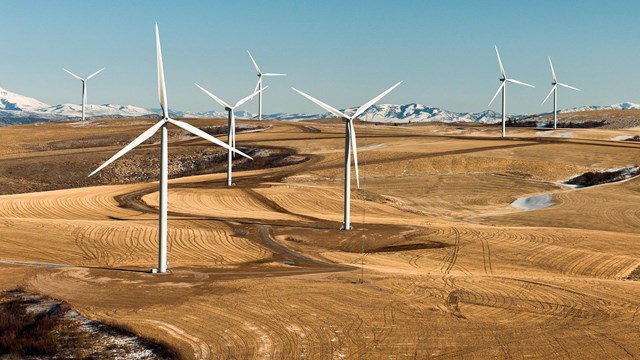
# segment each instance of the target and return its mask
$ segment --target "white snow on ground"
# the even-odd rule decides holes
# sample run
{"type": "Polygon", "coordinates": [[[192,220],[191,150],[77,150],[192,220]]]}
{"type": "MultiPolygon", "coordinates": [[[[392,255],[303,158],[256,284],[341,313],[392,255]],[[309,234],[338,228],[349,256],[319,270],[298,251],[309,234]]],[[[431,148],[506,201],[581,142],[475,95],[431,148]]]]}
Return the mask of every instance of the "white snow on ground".
{"type": "Polygon", "coordinates": [[[532,210],[536,210],[546,208],[554,204],[551,194],[543,194],[535,196],[518,198],[510,205],[519,209],[528,211],[532,210]]]}
{"type": "Polygon", "coordinates": [[[573,133],[571,132],[563,132],[552,130],[545,130],[543,131],[538,131],[537,130],[536,135],[541,136],[548,136],[562,138],[569,138],[573,137],[573,133]]]}
{"type": "Polygon", "coordinates": [[[625,141],[634,137],[633,135],[621,135],[613,138],[613,140],[618,141],[625,141]]]}

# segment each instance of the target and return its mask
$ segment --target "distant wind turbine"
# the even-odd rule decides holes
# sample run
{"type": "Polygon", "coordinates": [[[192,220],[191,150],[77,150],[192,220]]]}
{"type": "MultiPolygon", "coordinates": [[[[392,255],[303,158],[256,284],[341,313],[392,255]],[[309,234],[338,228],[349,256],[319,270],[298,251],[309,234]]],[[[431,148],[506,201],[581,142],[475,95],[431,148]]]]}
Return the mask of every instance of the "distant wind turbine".
{"type": "Polygon", "coordinates": [[[554,120],[554,129],[557,129],[557,87],[559,86],[579,91],[581,90],[579,89],[563,83],[558,83],[551,59],[548,57],[553,79],[552,85],[553,85],[552,89],[542,103],[543,105],[553,92],[554,96],[553,108],[554,120]]]}
{"type": "Polygon", "coordinates": [[[502,83],[495,94],[488,106],[492,106],[491,105],[501,90],[502,92],[502,137],[506,137],[506,83],[509,82],[535,88],[535,86],[513,79],[507,78],[500,56],[496,45],[495,48],[499,64],[501,74],[501,78],[499,79],[502,83]]]}
{"type": "MultiPolygon", "coordinates": [[[[286,76],[286,74],[276,73],[263,73],[260,69],[249,51],[247,51],[254,66],[257,72],[257,75],[259,79],[254,90],[256,92],[263,89],[263,77],[286,76]]],[[[262,120],[262,94],[260,92],[258,102],[258,109],[259,111],[258,116],[259,120],[262,120]]]]}
{"type": "MultiPolygon", "coordinates": [[[[235,142],[236,138],[235,133],[235,117],[234,113],[235,109],[253,98],[257,94],[261,94],[264,89],[268,88],[268,86],[256,91],[252,94],[240,100],[233,106],[228,105],[228,104],[205,89],[199,85],[194,84],[210,97],[223,107],[228,113],[228,142],[230,147],[235,148],[235,142]]],[[[232,151],[229,149],[228,156],[227,186],[232,186],[232,151]]]]}
{"type": "Polygon", "coordinates": [[[105,167],[148,139],[161,129],[161,138],[160,142],[161,154],[160,160],[159,195],[159,230],[158,232],[159,240],[158,267],[157,272],[164,273],[167,269],[167,207],[168,185],[168,134],[167,125],[170,123],[222,147],[230,150],[251,159],[251,157],[229,146],[221,141],[201,130],[185,122],[176,120],[170,118],[168,112],[169,108],[168,106],[163,65],[158,27],[157,22],[155,26],[156,36],[157,62],[158,88],[158,93],[162,112],[162,116],[157,123],[152,126],[104,163],[90,174],[89,177],[94,175],[105,167]]]}
{"type": "Polygon", "coordinates": [[[344,211],[343,230],[351,230],[350,219],[350,186],[351,182],[350,165],[351,161],[350,156],[350,150],[353,149],[353,156],[357,185],[359,189],[359,180],[357,154],[356,138],[353,120],[365,112],[370,107],[402,83],[402,80],[371,100],[358,108],[351,117],[338,110],[305,93],[294,88],[291,88],[295,91],[341,119],[345,122],[345,153],[344,170],[345,174],[344,191],[344,211]]]}
{"type": "Polygon", "coordinates": [[[104,70],[106,68],[103,68],[99,70],[85,78],[82,78],[71,72],[63,68],[63,70],[82,82],[82,120],[85,120],[85,107],[87,103],[87,89],[86,82],[93,77],[104,70]]]}

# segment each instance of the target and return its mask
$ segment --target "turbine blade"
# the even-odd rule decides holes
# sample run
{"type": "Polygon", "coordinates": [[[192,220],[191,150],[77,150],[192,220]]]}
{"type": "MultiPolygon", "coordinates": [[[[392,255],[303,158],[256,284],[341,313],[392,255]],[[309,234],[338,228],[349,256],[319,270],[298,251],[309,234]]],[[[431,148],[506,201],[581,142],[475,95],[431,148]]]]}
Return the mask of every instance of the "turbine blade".
{"type": "Polygon", "coordinates": [[[77,79],[83,81],[84,81],[86,80],[69,71],[63,68],[63,70],[71,75],[77,79]]]}
{"type": "Polygon", "coordinates": [[[195,85],[199,88],[223,107],[226,109],[228,108],[231,109],[232,107],[225,102],[208,91],[196,83],[195,85]]]}
{"type": "Polygon", "coordinates": [[[101,69],[94,73],[90,75],[85,79],[88,80],[90,79],[104,70],[106,69],[104,68],[101,69]]]}
{"type": "Polygon", "coordinates": [[[162,109],[163,113],[163,118],[168,118],[168,108],[165,82],[163,64],[161,48],[158,26],[157,21],[155,25],[156,37],[157,61],[158,83],[158,90],[160,105],[162,109]]]}
{"type": "Polygon", "coordinates": [[[185,122],[177,120],[171,119],[166,120],[174,125],[175,125],[191,133],[211,142],[226,149],[230,150],[247,158],[253,160],[253,158],[238,150],[228,145],[214,137],[199,129],[185,122]]]}
{"type": "Polygon", "coordinates": [[[545,98],[542,103],[543,105],[555,90],[556,90],[557,86],[558,85],[554,85],[551,90],[545,98]]]}
{"type": "Polygon", "coordinates": [[[240,100],[234,105],[233,109],[237,108],[238,107],[246,102],[250,100],[258,94],[268,88],[268,86],[265,87],[240,100]]]}
{"type": "Polygon", "coordinates": [[[555,73],[553,65],[550,57],[548,57],[552,73],[554,83],[557,83],[556,73],[555,73]]]}
{"type": "Polygon", "coordinates": [[[258,91],[259,88],[262,80],[261,76],[256,84],[256,87],[254,89],[254,94],[257,90],[258,91]]]}
{"type": "Polygon", "coordinates": [[[402,83],[404,81],[400,81],[379,95],[363,105],[357,109],[357,110],[351,118],[351,119],[355,119],[356,118],[363,113],[370,107],[402,83]]]}
{"type": "Polygon", "coordinates": [[[160,127],[167,122],[163,120],[160,120],[155,124],[140,135],[130,143],[114,155],[99,167],[90,174],[89,177],[93,176],[95,174],[111,163],[119,158],[155,134],[160,127]]]}
{"type": "Polygon", "coordinates": [[[557,85],[567,88],[579,91],[581,91],[581,90],[572,86],[562,83],[557,83],[557,85]]]}
{"type": "Polygon", "coordinates": [[[506,81],[530,87],[535,88],[535,86],[529,84],[513,79],[506,79],[506,81]]]}
{"type": "Polygon", "coordinates": [[[505,85],[505,84],[504,80],[498,89],[488,105],[488,107],[491,106],[491,105],[502,89],[505,85]]]}
{"type": "Polygon", "coordinates": [[[288,74],[276,73],[266,73],[262,74],[262,76],[285,76],[288,74]]]}
{"type": "Polygon", "coordinates": [[[317,99],[303,92],[292,87],[292,89],[301,95],[305,97],[336,116],[341,118],[348,119],[350,118],[347,115],[340,111],[334,108],[329,105],[324,103],[317,99]]]}
{"type": "Polygon", "coordinates": [[[499,64],[499,66],[502,77],[506,78],[506,74],[504,69],[503,64],[500,57],[498,49],[496,45],[494,45],[496,52],[499,64]]]}
{"type": "Polygon", "coordinates": [[[357,156],[357,150],[356,139],[355,130],[352,119],[350,119],[349,122],[349,131],[351,139],[351,148],[352,146],[354,164],[356,176],[357,188],[359,188],[360,187],[359,178],[358,161],[357,156]]]}
{"type": "Polygon", "coordinates": [[[258,74],[262,74],[262,73],[260,69],[254,59],[249,51],[246,52],[248,53],[253,64],[255,68],[258,73],[258,74]]]}

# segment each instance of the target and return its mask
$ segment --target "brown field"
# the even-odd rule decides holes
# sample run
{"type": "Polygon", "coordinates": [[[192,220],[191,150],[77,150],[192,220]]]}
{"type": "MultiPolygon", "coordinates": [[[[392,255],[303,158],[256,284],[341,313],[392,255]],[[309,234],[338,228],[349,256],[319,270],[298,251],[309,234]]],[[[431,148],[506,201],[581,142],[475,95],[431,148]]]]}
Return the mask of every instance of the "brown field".
{"type": "MultiPolygon", "coordinates": [[[[169,275],[150,275],[147,270],[156,266],[157,248],[157,145],[152,140],[115,163],[116,169],[90,180],[85,176],[153,122],[149,119],[51,123],[0,128],[0,290],[19,288],[65,301],[87,318],[125,325],[143,336],[173,345],[188,359],[254,358],[355,359],[472,358],[487,359],[538,358],[613,359],[640,358],[640,178],[577,190],[559,184],[564,180],[587,171],[632,166],[640,163],[640,143],[614,141],[615,137],[638,135],[638,128],[560,129],[554,132],[523,128],[508,129],[509,139],[498,138],[498,128],[466,125],[385,126],[357,125],[361,187],[353,192],[352,210],[353,232],[341,231],[344,127],[334,121],[292,123],[265,120],[266,130],[238,134],[238,146],[260,152],[255,165],[240,163],[233,188],[226,188],[218,149],[177,130],[171,133],[170,159],[192,164],[204,155],[212,161],[197,163],[198,171],[176,165],[169,187],[169,275]],[[553,207],[523,212],[509,205],[518,197],[552,193],[553,207]]],[[[630,111],[606,114],[634,127],[630,111]]],[[[194,126],[223,125],[221,120],[189,120],[194,126]]]]}

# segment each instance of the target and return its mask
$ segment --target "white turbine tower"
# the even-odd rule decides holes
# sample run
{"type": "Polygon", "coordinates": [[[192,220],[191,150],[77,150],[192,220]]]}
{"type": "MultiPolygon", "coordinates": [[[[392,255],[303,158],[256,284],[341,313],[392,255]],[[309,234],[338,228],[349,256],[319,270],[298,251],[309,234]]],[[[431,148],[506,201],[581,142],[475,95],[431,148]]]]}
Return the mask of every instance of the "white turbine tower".
{"type": "Polygon", "coordinates": [[[158,75],[158,93],[162,112],[162,116],[157,123],[152,126],[104,163],[98,168],[92,172],[89,176],[94,175],[105,167],[148,139],[161,129],[160,151],[159,204],[159,229],[158,233],[159,239],[158,267],[157,272],[164,273],[167,269],[167,207],[168,185],[168,136],[167,125],[170,123],[218,145],[251,159],[248,155],[228,146],[228,145],[203,131],[185,122],[172,119],[169,116],[165,82],[158,26],[156,22],[157,73],[158,75]]]}
{"type": "MultiPolygon", "coordinates": [[[[229,146],[235,148],[235,142],[236,138],[235,133],[235,117],[234,113],[235,109],[253,98],[257,94],[261,94],[261,92],[269,86],[265,87],[240,100],[233,106],[228,105],[228,104],[205,89],[199,85],[194,84],[224,108],[228,113],[228,140],[229,146]]],[[[233,153],[229,149],[228,156],[227,186],[232,186],[232,159],[233,153]]]]}
{"type": "Polygon", "coordinates": [[[82,78],[71,72],[63,68],[63,70],[82,82],[82,120],[85,120],[85,107],[87,103],[87,89],[86,82],[93,77],[105,69],[106,68],[103,68],[99,70],[85,78],[82,78]]]}
{"type": "Polygon", "coordinates": [[[495,48],[499,64],[501,75],[500,81],[502,82],[488,106],[492,106],[491,105],[501,90],[502,92],[502,137],[506,137],[506,83],[509,82],[535,88],[535,86],[513,79],[507,78],[500,56],[498,50],[497,45],[495,48]]]}
{"type": "MultiPolygon", "coordinates": [[[[263,77],[282,76],[286,76],[286,74],[274,73],[262,73],[260,69],[252,56],[249,51],[247,51],[256,70],[257,71],[257,75],[259,79],[254,90],[254,92],[258,91],[263,89],[263,77]]],[[[258,108],[259,112],[258,114],[259,120],[262,120],[262,94],[260,92],[258,102],[258,108]]]]}
{"type": "Polygon", "coordinates": [[[357,154],[356,137],[353,121],[370,107],[402,83],[402,80],[393,86],[363,105],[359,107],[353,115],[349,116],[338,110],[305,93],[294,88],[291,88],[295,91],[341,119],[345,122],[345,153],[344,170],[345,174],[344,191],[344,211],[343,230],[351,230],[350,219],[350,186],[351,182],[350,165],[351,161],[350,156],[350,150],[353,150],[353,156],[357,185],[359,189],[359,180],[357,154]]]}
{"type": "Polygon", "coordinates": [[[563,83],[558,83],[556,76],[550,57],[548,57],[550,65],[553,78],[552,86],[553,86],[547,97],[543,100],[542,104],[545,103],[552,93],[554,94],[553,110],[554,120],[554,129],[557,129],[557,87],[559,86],[579,91],[581,90],[579,89],[563,83]]]}

